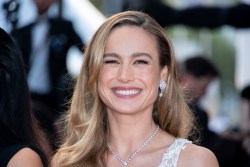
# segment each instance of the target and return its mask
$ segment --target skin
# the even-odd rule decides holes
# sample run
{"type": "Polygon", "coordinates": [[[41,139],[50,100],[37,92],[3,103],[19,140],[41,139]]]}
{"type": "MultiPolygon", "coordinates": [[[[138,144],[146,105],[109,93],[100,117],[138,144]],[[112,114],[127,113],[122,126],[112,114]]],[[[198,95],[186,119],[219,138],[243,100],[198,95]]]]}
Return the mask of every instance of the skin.
{"type": "MultiPolygon", "coordinates": [[[[152,114],[153,104],[158,95],[158,90],[160,82],[166,79],[167,73],[167,67],[161,69],[159,65],[159,54],[156,41],[153,36],[152,36],[140,28],[133,26],[123,26],[112,31],[107,41],[104,57],[103,67],[100,74],[98,82],[98,90],[101,98],[107,107],[109,122],[111,132],[110,141],[111,144],[121,157],[129,157],[131,153],[135,151],[152,133],[156,128],[156,126],[152,119],[152,114]],[[123,94],[118,92],[134,92],[130,94],[123,94]]],[[[112,155],[108,157],[111,158],[110,165],[119,166],[120,162],[115,159],[114,160],[112,155]]]]}
{"type": "Polygon", "coordinates": [[[186,144],[186,148],[185,146],[181,153],[178,162],[177,167],[185,167],[189,166],[196,167],[219,167],[219,165],[215,156],[211,151],[203,147],[197,146],[193,144],[186,144]]]}
{"type": "MultiPolygon", "coordinates": [[[[107,109],[110,131],[109,142],[112,148],[123,160],[127,160],[132,153],[150,136],[157,127],[152,118],[153,105],[158,95],[159,83],[167,79],[168,67],[160,68],[159,63],[159,58],[158,45],[155,39],[152,35],[140,28],[135,26],[123,26],[115,29],[111,32],[106,44],[103,65],[98,81],[98,91],[102,100],[107,105],[107,109]]],[[[166,149],[173,143],[175,138],[161,129],[150,142],[129,162],[129,166],[145,167],[146,166],[158,166],[166,149]]],[[[191,144],[187,144],[179,158],[178,167],[194,166],[205,167],[218,167],[217,161],[212,152],[204,148],[191,144]]],[[[121,162],[116,159],[112,153],[108,150],[107,155],[107,166],[122,166],[121,162]]]]}
{"type": "Polygon", "coordinates": [[[33,1],[35,4],[37,8],[39,15],[41,15],[47,12],[47,11],[51,5],[51,4],[55,2],[57,0],[33,0],[33,1]]]}
{"type": "Polygon", "coordinates": [[[14,155],[9,162],[7,166],[8,167],[43,167],[42,161],[41,160],[39,156],[36,152],[29,148],[23,148],[14,155]]]}
{"type": "Polygon", "coordinates": [[[109,113],[116,113],[128,115],[143,112],[147,112],[151,114],[154,101],[155,101],[158,95],[158,90],[161,80],[165,79],[160,77],[167,74],[167,66],[161,71],[159,64],[157,46],[154,38],[141,29],[131,25],[129,28],[127,27],[117,29],[112,32],[107,42],[104,58],[103,67],[99,79],[99,93],[102,99],[107,106],[109,113]],[[131,28],[137,35],[133,35],[133,38],[127,36],[131,28]],[[133,93],[128,95],[122,94],[122,92],[133,93]],[[154,41],[154,43],[150,42],[154,41]]]}

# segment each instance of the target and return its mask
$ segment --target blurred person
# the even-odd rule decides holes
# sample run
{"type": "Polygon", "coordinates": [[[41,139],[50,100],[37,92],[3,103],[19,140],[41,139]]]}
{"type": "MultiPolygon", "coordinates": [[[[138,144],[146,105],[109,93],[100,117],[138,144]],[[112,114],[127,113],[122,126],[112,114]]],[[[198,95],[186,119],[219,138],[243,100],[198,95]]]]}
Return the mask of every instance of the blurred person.
{"type": "Polygon", "coordinates": [[[219,77],[219,73],[217,69],[213,63],[204,56],[206,55],[195,55],[185,60],[180,68],[180,77],[182,86],[186,89],[189,97],[191,97],[192,102],[196,103],[205,95],[209,84],[217,77],[219,77]]]}
{"type": "Polygon", "coordinates": [[[207,112],[199,103],[200,99],[204,96],[209,85],[214,79],[220,76],[219,72],[216,67],[209,59],[205,58],[205,55],[194,55],[193,57],[187,58],[181,65],[180,63],[179,72],[180,82],[182,86],[186,93],[187,97],[189,100],[189,107],[193,112],[195,116],[198,126],[199,133],[191,135],[189,138],[191,139],[199,137],[199,145],[200,145],[209,149],[215,154],[218,160],[221,167],[228,167],[238,165],[240,164],[238,155],[241,151],[240,147],[239,142],[228,138],[224,138],[209,129],[208,125],[209,121],[209,117],[207,112]]]}
{"type": "Polygon", "coordinates": [[[241,134],[241,138],[244,150],[245,150],[248,155],[247,158],[248,159],[245,165],[246,166],[250,166],[250,85],[247,86],[242,89],[241,94],[241,109],[240,122],[240,126],[239,130],[241,134]]]}
{"type": "Polygon", "coordinates": [[[193,126],[192,115],[183,96],[177,80],[176,69],[176,64],[174,54],[171,44],[163,29],[156,21],[146,14],[134,11],[129,11],[115,14],[109,18],[102,24],[94,35],[86,49],[84,61],[73,95],[70,108],[66,117],[66,131],[65,140],[53,159],[52,163],[52,167],[97,166],[132,166],[143,167],[147,166],[164,167],[168,166],[176,167],[178,162],[179,167],[189,166],[210,167],[217,167],[218,163],[213,153],[207,149],[196,145],[185,139],[190,133],[193,126]]]}
{"type": "Polygon", "coordinates": [[[206,91],[209,85],[212,81],[214,79],[219,75],[219,73],[215,66],[208,59],[201,55],[197,55],[187,59],[181,64],[180,63],[179,72],[180,82],[183,88],[184,89],[189,100],[189,106],[192,110],[197,118],[197,121],[199,125],[198,127],[200,131],[199,136],[200,144],[202,145],[206,145],[206,144],[208,137],[204,135],[209,135],[210,129],[209,131],[208,124],[208,115],[207,113],[199,104],[200,99],[206,94],[206,91]]]}
{"type": "Polygon", "coordinates": [[[80,38],[73,28],[73,26],[71,22],[58,17],[50,17],[48,13],[50,7],[58,0],[33,0],[37,8],[38,16],[36,20],[32,23],[14,31],[12,34],[18,43],[24,56],[24,61],[27,73],[27,78],[33,104],[33,109],[39,120],[52,136],[51,139],[55,139],[55,129],[53,125],[55,120],[57,119],[66,108],[66,101],[71,95],[71,91],[69,83],[73,80],[69,74],[66,64],[68,50],[72,47],[75,46],[82,50],[82,42],[80,38]]]}
{"type": "Polygon", "coordinates": [[[14,42],[14,41],[4,30],[0,28],[0,134],[0,167],[46,167],[48,164],[48,157],[51,151],[48,143],[45,139],[44,133],[40,130],[37,122],[30,108],[30,97],[23,63],[21,53],[14,42]]]}

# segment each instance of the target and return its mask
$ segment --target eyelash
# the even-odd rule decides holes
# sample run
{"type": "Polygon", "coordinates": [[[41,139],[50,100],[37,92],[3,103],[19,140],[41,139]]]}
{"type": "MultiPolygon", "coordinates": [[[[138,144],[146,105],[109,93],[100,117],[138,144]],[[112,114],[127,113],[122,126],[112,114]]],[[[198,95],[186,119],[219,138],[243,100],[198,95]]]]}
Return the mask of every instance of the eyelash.
{"type": "Polygon", "coordinates": [[[118,64],[118,61],[114,60],[104,60],[104,64],[118,64]]]}
{"type": "MultiPolygon", "coordinates": [[[[120,63],[116,60],[104,60],[104,64],[118,64],[120,63]]],[[[148,62],[144,60],[137,60],[132,64],[148,64],[148,62]]]]}
{"type": "Polygon", "coordinates": [[[137,60],[137,62],[136,60],[134,64],[148,64],[148,62],[144,60],[137,60]]]}

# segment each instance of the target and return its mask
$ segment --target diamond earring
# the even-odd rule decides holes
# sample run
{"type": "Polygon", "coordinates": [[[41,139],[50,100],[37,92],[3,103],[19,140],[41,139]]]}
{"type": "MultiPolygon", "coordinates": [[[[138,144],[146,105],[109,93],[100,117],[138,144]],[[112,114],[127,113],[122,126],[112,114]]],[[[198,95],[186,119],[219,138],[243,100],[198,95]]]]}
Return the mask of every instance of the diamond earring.
{"type": "Polygon", "coordinates": [[[163,92],[164,90],[167,86],[167,85],[166,81],[162,81],[164,82],[161,82],[159,86],[160,90],[159,97],[162,97],[163,96],[163,92]]]}

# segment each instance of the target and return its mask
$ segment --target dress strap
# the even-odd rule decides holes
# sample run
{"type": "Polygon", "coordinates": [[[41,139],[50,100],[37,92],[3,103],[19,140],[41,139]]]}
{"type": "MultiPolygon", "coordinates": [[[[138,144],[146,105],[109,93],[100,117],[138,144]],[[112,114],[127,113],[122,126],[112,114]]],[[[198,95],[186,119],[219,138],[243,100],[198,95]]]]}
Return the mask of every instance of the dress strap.
{"type": "Polygon", "coordinates": [[[178,159],[182,149],[183,149],[183,147],[186,143],[190,143],[192,142],[186,139],[180,138],[176,138],[174,142],[169,146],[163,155],[162,161],[161,162],[159,166],[157,167],[176,167],[177,165],[178,159]]]}

